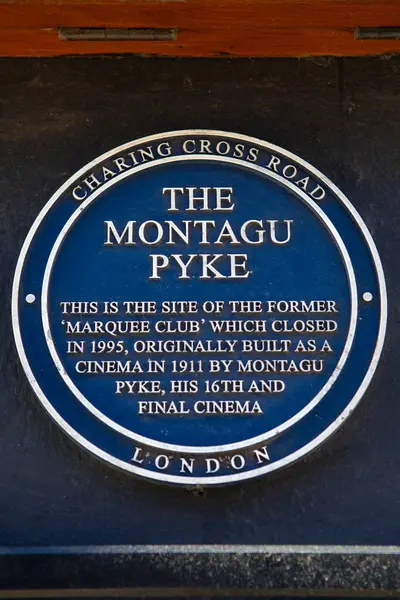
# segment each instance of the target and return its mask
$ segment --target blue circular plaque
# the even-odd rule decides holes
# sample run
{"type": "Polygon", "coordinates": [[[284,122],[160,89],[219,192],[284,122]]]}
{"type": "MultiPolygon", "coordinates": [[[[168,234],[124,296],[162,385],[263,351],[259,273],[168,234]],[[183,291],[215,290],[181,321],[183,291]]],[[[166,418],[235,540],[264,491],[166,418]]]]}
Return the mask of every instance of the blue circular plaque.
{"type": "Polygon", "coordinates": [[[362,219],[341,191],[310,164],[283,149],[254,138],[220,131],[191,130],[172,132],[140,139],[116,148],[88,164],[66,182],[45,205],[28,234],[19,259],[14,280],[12,311],[15,339],[23,367],[38,398],[57,423],[84,448],[117,468],[155,481],[186,485],[221,485],[259,476],[287,466],[313,450],[336,431],[357,405],[373,376],[383,345],[387,314],[384,275],[375,245],[362,219]]]}

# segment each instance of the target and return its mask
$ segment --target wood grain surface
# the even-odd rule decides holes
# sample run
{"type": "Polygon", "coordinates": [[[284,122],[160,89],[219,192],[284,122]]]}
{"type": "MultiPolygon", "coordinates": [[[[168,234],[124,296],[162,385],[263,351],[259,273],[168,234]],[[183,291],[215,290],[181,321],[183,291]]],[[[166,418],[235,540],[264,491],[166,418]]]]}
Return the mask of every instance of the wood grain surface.
{"type": "Polygon", "coordinates": [[[245,56],[252,57],[291,57],[327,55],[348,56],[391,54],[400,52],[400,40],[355,40],[355,27],[400,27],[400,0],[189,0],[41,0],[1,0],[0,5],[0,56],[42,56],[100,54],[123,54],[128,53],[171,56],[204,57],[245,56]],[[177,41],[67,41],[59,39],[59,27],[87,27],[178,28],[177,41]]]}

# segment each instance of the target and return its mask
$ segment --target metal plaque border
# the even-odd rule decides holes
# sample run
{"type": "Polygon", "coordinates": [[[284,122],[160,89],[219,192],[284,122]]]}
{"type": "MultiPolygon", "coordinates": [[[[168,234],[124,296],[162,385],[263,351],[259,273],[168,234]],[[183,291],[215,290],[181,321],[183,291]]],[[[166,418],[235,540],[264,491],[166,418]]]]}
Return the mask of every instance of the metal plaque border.
{"type": "Polygon", "coordinates": [[[81,168],[64,183],[43,207],[30,229],[23,245],[18,259],[13,282],[11,311],[13,331],[18,354],[27,377],[35,393],[47,411],[69,436],[95,456],[120,469],[150,480],[173,484],[194,485],[221,485],[251,479],[277,470],[298,460],[316,448],[327,439],[339,428],[355,409],[365,392],[375,372],[383,347],[387,322],[387,297],[384,273],[378,252],[372,237],[362,218],[349,200],[333,182],[310,164],[296,155],[278,146],[253,137],[217,130],[192,129],[194,130],[178,130],[140,138],[119,146],[101,155],[81,168]],[[356,393],[341,414],[321,433],[310,442],[294,452],[275,462],[244,473],[207,477],[187,477],[154,472],[125,462],[110,455],[87,440],[72,428],[56,411],[43,393],[31,369],[24,350],[19,323],[19,287],[25,259],[31,243],[42,221],[63,193],[77,180],[90,169],[118,152],[122,152],[136,145],[167,138],[185,136],[190,135],[222,136],[229,139],[236,139],[261,146],[269,151],[276,152],[296,162],[320,180],[344,205],[362,233],[369,249],[377,276],[381,306],[377,342],[367,371],[356,393]]]}

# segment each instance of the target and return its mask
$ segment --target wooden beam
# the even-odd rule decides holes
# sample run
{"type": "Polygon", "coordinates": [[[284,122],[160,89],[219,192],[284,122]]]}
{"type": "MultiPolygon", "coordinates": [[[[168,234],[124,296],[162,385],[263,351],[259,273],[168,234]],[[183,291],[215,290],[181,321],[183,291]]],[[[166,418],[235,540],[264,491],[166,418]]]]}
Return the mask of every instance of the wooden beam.
{"type": "Polygon", "coordinates": [[[139,53],[155,55],[199,57],[244,56],[261,57],[323,55],[373,55],[400,52],[400,40],[355,40],[354,33],[356,27],[400,27],[400,0],[289,0],[285,1],[273,0],[80,0],[57,1],[19,0],[12,1],[0,0],[0,56],[47,56],[85,54],[139,53]],[[96,27],[175,28],[179,29],[176,41],[122,41],[117,42],[71,41],[59,40],[58,27],[96,27]]]}

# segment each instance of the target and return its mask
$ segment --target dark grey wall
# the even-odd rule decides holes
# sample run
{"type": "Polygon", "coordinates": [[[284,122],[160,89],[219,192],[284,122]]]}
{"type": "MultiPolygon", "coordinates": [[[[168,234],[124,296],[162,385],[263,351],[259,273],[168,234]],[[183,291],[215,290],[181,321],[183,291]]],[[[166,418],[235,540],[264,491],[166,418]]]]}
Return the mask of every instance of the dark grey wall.
{"type": "Polygon", "coordinates": [[[284,60],[190,60],[119,58],[65,59],[0,59],[0,320],[0,540],[1,545],[166,543],[399,544],[400,452],[399,433],[400,411],[399,322],[400,141],[400,60],[358,59],[284,60]],[[9,313],[12,276],[19,250],[34,218],[52,193],[76,170],[106,150],[137,137],[180,128],[217,128],[256,136],[295,152],[328,175],[348,195],[365,220],[377,243],[387,276],[390,315],[386,345],[377,374],[355,414],[335,436],[314,455],[275,476],[227,488],[209,490],[203,495],[174,488],[164,488],[119,474],[86,455],[51,422],[30,389],[14,350],[9,313]]]}

